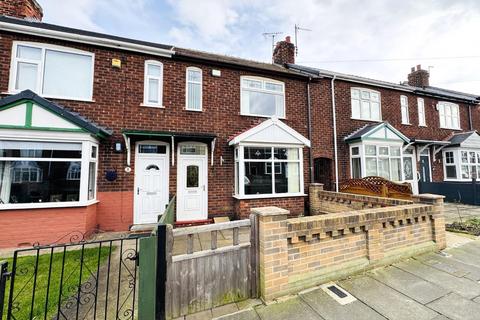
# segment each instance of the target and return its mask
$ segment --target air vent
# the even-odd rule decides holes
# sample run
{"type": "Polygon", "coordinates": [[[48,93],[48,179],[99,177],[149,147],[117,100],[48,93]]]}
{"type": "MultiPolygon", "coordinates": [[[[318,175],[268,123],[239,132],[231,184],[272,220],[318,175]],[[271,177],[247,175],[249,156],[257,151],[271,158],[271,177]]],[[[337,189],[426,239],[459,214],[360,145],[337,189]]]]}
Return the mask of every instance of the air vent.
{"type": "Polygon", "coordinates": [[[345,290],[339,286],[332,282],[328,283],[327,283],[320,286],[323,291],[324,291],[331,297],[339,303],[339,304],[344,305],[348,304],[357,300],[357,299],[345,290]]]}

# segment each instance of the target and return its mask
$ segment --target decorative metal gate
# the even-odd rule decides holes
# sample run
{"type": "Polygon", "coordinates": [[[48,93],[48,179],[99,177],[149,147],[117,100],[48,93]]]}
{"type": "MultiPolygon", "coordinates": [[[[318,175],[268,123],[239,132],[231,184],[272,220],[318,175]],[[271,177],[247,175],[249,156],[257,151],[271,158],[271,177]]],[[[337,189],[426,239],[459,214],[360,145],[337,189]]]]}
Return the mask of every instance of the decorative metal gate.
{"type": "Polygon", "coordinates": [[[138,270],[137,263],[139,239],[135,238],[119,238],[95,241],[81,241],[67,244],[42,246],[16,250],[8,263],[2,263],[1,267],[0,280],[0,319],[14,320],[35,319],[137,319],[136,311],[138,286],[137,282],[138,270]],[[5,305],[4,314],[2,318],[2,305],[5,305]]]}

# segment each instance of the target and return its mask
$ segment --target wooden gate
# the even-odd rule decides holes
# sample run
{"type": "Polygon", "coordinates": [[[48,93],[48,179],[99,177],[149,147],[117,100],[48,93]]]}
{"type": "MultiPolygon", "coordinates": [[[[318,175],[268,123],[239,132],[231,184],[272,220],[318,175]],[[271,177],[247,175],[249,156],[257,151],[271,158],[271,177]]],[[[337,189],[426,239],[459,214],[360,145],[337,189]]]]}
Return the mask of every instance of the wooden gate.
{"type": "Polygon", "coordinates": [[[230,303],[258,296],[257,229],[256,219],[253,215],[251,219],[213,224],[209,225],[176,229],[167,229],[167,269],[166,292],[166,318],[173,318],[205,310],[230,303]]]}

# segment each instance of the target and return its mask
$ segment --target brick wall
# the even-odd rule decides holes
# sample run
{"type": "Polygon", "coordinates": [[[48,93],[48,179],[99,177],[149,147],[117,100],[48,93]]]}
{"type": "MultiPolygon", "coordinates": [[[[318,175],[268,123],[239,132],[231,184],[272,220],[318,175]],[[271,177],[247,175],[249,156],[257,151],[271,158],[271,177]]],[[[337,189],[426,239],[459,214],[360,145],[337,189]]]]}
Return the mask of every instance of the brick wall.
{"type": "Polygon", "coordinates": [[[43,16],[43,11],[41,7],[36,0],[0,0],[0,15],[5,15],[13,17],[24,18],[33,18],[41,21],[43,16]]]}
{"type": "Polygon", "coordinates": [[[426,203],[415,203],[315,216],[287,219],[289,211],[274,207],[255,208],[251,211],[258,216],[259,225],[260,267],[260,287],[263,300],[270,300],[280,296],[297,292],[309,287],[332,280],[336,280],[373,267],[390,263],[423,252],[445,248],[445,230],[443,212],[443,196],[429,195],[419,200],[426,203]]]}

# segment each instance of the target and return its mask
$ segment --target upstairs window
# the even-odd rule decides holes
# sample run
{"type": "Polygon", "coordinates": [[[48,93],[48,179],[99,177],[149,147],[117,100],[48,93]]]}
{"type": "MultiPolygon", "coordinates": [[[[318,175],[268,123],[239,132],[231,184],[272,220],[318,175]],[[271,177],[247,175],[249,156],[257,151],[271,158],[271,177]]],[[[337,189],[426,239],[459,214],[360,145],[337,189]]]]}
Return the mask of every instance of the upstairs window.
{"type": "Polygon", "coordinates": [[[144,101],[143,105],[147,106],[156,107],[162,107],[163,101],[163,64],[160,62],[151,60],[145,61],[145,69],[144,92],[144,101]]]}
{"type": "Polygon", "coordinates": [[[74,49],[44,44],[21,42],[14,42],[12,52],[12,63],[10,76],[9,91],[15,93],[28,89],[33,91],[40,95],[51,98],[78,100],[92,100],[93,88],[93,78],[94,54],[87,52],[74,49]]]}
{"type": "Polygon", "coordinates": [[[265,117],[274,117],[285,118],[285,88],[284,83],[275,80],[255,77],[241,77],[241,114],[244,115],[260,116],[265,117]]]}
{"type": "Polygon", "coordinates": [[[418,115],[419,126],[426,126],[426,119],[425,114],[424,99],[422,98],[417,98],[418,114],[418,115]]]}
{"type": "Polygon", "coordinates": [[[371,90],[362,88],[351,88],[351,96],[352,114],[352,118],[357,119],[364,120],[381,121],[381,116],[380,93],[376,91],[371,90]]]}
{"type": "Polygon", "coordinates": [[[194,67],[187,68],[186,79],[187,79],[186,86],[186,109],[194,111],[202,111],[202,70],[198,68],[194,67]]]}
{"type": "Polygon", "coordinates": [[[437,105],[437,110],[439,111],[440,127],[448,129],[460,129],[459,106],[459,105],[453,103],[445,102],[439,102],[437,105]]]}
{"type": "Polygon", "coordinates": [[[401,110],[402,124],[409,124],[409,115],[408,104],[408,100],[407,96],[402,95],[400,96],[401,106],[401,110]]]}

